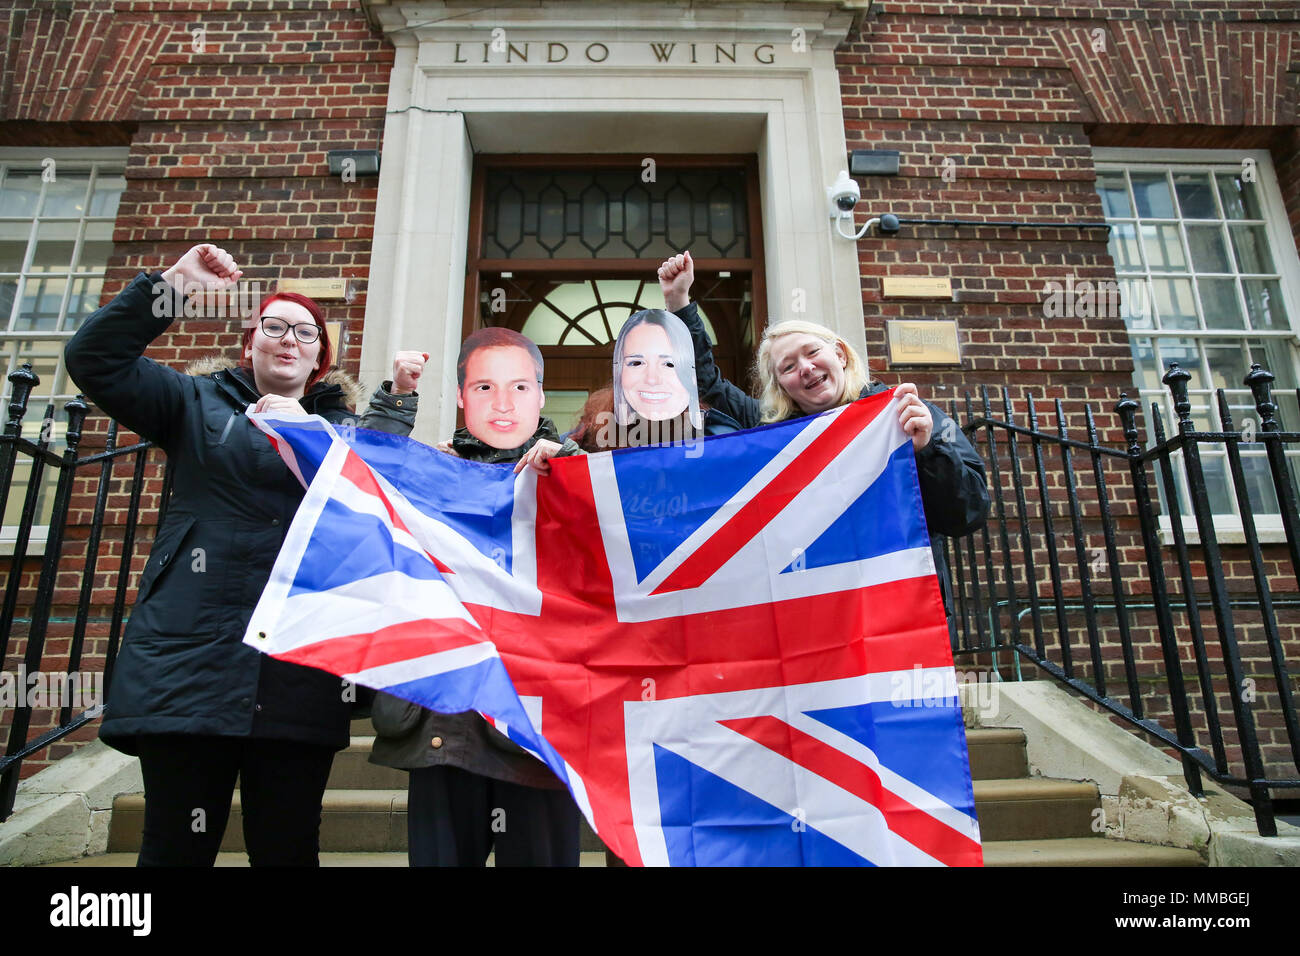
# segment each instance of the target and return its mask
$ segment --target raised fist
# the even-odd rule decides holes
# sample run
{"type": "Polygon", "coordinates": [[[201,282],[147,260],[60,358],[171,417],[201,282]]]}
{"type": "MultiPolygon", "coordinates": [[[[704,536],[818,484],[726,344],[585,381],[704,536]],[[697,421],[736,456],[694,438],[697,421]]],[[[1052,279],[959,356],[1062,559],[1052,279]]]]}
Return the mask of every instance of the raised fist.
{"type": "Polygon", "coordinates": [[[658,269],[659,283],[664,296],[665,308],[670,311],[676,311],[689,304],[689,292],[694,280],[694,264],[689,251],[668,258],[658,269]]]}
{"type": "Polygon", "coordinates": [[[221,291],[235,284],[242,275],[232,256],[217,246],[205,243],[192,247],[176,263],[163,273],[163,279],[177,291],[183,294],[195,291],[221,291]]]}
{"type": "Polygon", "coordinates": [[[414,351],[397,351],[394,356],[393,364],[392,393],[398,395],[414,393],[418,387],[418,382],[430,353],[414,351]]]}

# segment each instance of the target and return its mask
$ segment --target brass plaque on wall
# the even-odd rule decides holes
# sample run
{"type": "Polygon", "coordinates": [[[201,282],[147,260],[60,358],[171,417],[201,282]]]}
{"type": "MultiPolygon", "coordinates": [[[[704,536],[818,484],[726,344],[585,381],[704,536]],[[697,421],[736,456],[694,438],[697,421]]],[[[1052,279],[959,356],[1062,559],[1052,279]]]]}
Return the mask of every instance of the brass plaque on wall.
{"type": "Polygon", "coordinates": [[[957,320],[886,320],[886,328],[890,365],[961,365],[957,320]]]}
{"type": "Polygon", "coordinates": [[[351,301],[352,291],[347,279],[341,277],[337,278],[313,278],[279,279],[275,291],[298,293],[318,301],[344,300],[351,301]]]}
{"type": "Polygon", "coordinates": [[[951,280],[946,277],[893,277],[887,276],[882,278],[882,297],[889,298],[953,299],[951,280]]]}

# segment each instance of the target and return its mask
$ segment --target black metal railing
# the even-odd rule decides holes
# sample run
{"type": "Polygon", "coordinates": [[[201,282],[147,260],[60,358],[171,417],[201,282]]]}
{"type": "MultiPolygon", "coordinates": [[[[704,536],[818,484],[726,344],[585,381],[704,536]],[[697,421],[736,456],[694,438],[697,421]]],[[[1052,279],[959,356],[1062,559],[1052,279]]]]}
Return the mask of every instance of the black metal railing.
{"type": "MultiPolygon", "coordinates": [[[[48,406],[36,441],[22,435],[30,394],[40,380],[28,364],[8,375],[11,389],[7,421],[0,439],[0,505],[6,512],[16,470],[24,464],[28,467],[21,511],[8,569],[0,615],[0,663],[8,661],[11,650],[24,640],[17,680],[11,683],[16,697],[0,767],[0,822],[12,813],[22,761],[98,717],[103,702],[82,707],[83,655],[93,612],[97,624],[107,623],[107,650],[88,663],[96,670],[102,665],[101,689],[108,687],[120,640],[141,501],[149,442],[117,448],[117,423],[109,422],[103,450],[78,458],[88,407],[80,395],[65,404],[66,440],[62,454],[53,450],[54,406],[48,406]],[[94,591],[113,481],[126,481],[130,496],[119,528],[110,526],[121,538],[113,601],[108,605],[95,604],[94,591]],[[88,534],[74,612],[61,621],[54,616],[58,578],[68,529],[88,534]],[[56,725],[29,740],[34,707],[28,681],[39,679],[41,688],[76,688],[79,693],[58,695],[56,725]],[[30,573],[33,529],[43,524],[47,531],[34,589],[23,579],[30,573]],[[50,624],[72,624],[66,655],[47,653],[50,624]],[[80,513],[70,520],[71,506],[92,494],[90,489],[74,491],[74,483],[83,476],[93,483],[94,504],[88,521],[80,513]],[[41,508],[42,496],[51,493],[47,473],[55,474],[52,507],[41,508]],[[55,679],[45,670],[47,659],[59,661],[55,679]],[[114,479],[115,468],[126,472],[114,479]]],[[[166,478],[159,502],[166,502],[166,478]]],[[[41,704],[56,698],[46,693],[41,704]]]]}
{"type": "Polygon", "coordinates": [[[1139,403],[1124,395],[1115,408],[1126,441],[1121,449],[1101,444],[1093,408],[1083,409],[1086,442],[1069,436],[1062,402],[1055,400],[1055,430],[1045,428],[1031,396],[1019,421],[1005,391],[999,418],[986,387],[977,414],[967,393],[964,429],[986,460],[992,504],[987,525],[948,545],[959,619],[954,654],[990,653],[998,665],[1007,651],[1017,671],[1024,659],[1180,755],[1188,788],[1199,796],[1202,772],[1223,784],[1244,788],[1254,809],[1259,834],[1276,835],[1272,791],[1300,787],[1300,737],[1294,700],[1294,658],[1300,657],[1300,527],[1288,449],[1300,450],[1300,432],[1284,431],[1270,392],[1274,376],[1255,364],[1246,379],[1258,418],[1238,429],[1223,388],[1216,391],[1220,431],[1197,430],[1188,393],[1189,373],[1173,363],[1163,380],[1172,396],[1178,431],[1167,438],[1158,402],[1150,406],[1151,446],[1140,444],[1139,403]],[[1224,519],[1213,512],[1205,462],[1207,453],[1224,466],[1215,490],[1223,504],[1229,482],[1241,526],[1226,565],[1220,537],[1224,519]],[[1261,504],[1276,506],[1283,543],[1264,545],[1256,526],[1261,504]],[[1249,478],[1242,459],[1266,460],[1271,496],[1256,467],[1249,478]],[[1193,520],[1197,541],[1190,541],[1184,516],[1193,520]]]}

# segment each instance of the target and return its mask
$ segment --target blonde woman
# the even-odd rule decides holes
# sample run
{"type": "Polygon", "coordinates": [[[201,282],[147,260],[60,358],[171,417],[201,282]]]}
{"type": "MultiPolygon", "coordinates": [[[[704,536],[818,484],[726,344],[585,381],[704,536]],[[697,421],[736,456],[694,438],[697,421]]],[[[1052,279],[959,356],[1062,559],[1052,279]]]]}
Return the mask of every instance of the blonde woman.
{"type": "MultiPolygon", "coordinates": [[[[761,340],[755,362],[761,393],[756,399],[722,377],[712,358],[712,346],[694,303],[688,299],[695,268],[688,252],[667,259],[657,272],[667,308],[679,316],[690,331],[696,351],[695,371],[701,401],[738,421],[745,428],[822,412],[887,389],[887,385],[870,380],[863,360],[849,343],[829,329],[811,322],[790,320],[768,326],[761,340]]],[[[914,383],[897,385],[900,427],[912,438],[926,520],[951,634],[955,641],[951,588],[941,535],[959,537],[979,527],[985,519],[989,503],[983,461],[962,432],[939,408],[921,399],[914,383]]]]}

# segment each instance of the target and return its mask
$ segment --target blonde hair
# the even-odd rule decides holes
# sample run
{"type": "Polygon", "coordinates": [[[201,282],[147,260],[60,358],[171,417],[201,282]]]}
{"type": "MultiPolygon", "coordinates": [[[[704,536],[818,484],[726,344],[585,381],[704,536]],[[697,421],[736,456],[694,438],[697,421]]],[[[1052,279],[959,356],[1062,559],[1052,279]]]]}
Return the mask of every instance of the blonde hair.
{"type": "Polygon", "coordinates": [[[767,423],[797,417],[806,414],[789,396],[780,385],[772,365],[771,352],[774,340],[785,335],[802,333],[817,337],[827,344],[841,347],[846,358],[843,390],[836,403],[836,407],[856,400],[869,381],[865,363],[853,347],[829,328],[803,320],[787,320],[767,327],[763,334],[755,360],[755,370],[760,386],[759,402],[762,422],[767,423]]]}

